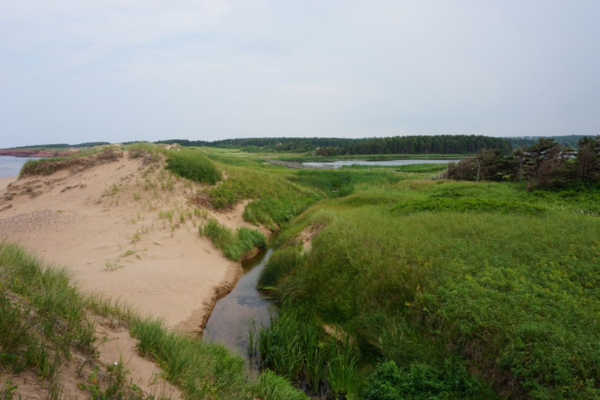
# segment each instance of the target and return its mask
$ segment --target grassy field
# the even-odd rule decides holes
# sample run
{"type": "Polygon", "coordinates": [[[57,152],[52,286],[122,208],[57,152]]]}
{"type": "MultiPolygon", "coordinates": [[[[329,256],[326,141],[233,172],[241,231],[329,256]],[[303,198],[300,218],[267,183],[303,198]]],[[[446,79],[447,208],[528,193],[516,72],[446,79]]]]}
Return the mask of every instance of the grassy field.
{"type": "MultiPolygon", "coordinates": [[[[261,279],[261,285],[273,289],[284,317],[258,336],[281,338],[277,325],[297,323],[320,328],[317,341],[327,342],[322,326],[337,326],[355,340],[358,366],[353,373],[356,386],[336,392],[326,371],[314,388],[325,385],[335,393],[351,393],[369,398],[485,398],[509,396],[539,398],[598,398],[600,371],[600,301],[600,226],[598,222],[600,193],[594,192],[527,192],[523,185],[504,183],[464,183],[424,180],[417,174],[393,174],[388,171],[354,170],[330,171],[294,171],[284,179],[315,190],[324,198],[286,226],[277,243],[278,248],[261,279]],[[302,242],[307,232],[313,237],[310,250],[303,250],[302,242]],[[461,384],[452,387],[443,384],[451,379],[461,384]]],[[[283,342],[299,344],[287,351],[287,358],[299,360],[296,368],[269,359],[269,344],[263,348],[265,364],[284,375],[303,382],[313,375],[310,371],[330,364],[334,358],[326,354],[309,366],[309,354],[315,354],[314,347],[293,336],[283,342]]],[[[290,335],[297,335],[298,329],[289,329],[290,335]]]]}

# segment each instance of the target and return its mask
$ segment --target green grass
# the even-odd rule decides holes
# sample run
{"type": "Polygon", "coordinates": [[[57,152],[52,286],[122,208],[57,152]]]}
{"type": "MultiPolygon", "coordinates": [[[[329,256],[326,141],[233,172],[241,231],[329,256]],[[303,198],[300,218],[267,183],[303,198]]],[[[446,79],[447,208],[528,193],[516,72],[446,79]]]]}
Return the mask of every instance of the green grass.
{"type": "Polygon", "coordinates": [[[213,243],[216,247],[222,250],[224,255],[229,259],[235,261],[240,261],[249,254],[252,249],[265,247],[267,244],[265,236],[261,233],[255,230],[244,227],[239,228],[235,233],[230,229],[221,225],[216,220],[212,219],[206,224],[199,227],[199,232],[201,236],[207,236],[213,243]]]}
{"type": "Polygon", "coordinates": [[[244,218],[251,223],[263,225],[274,230],[286,223],[323,197],[323,195],[311,188],[307,188],[288,181],[289,174],[286,170],[276,169],[263,170],[259,169],[228,166],[222,165],[228,175],[228,179],[218,186],[208,191],[208,196],[213,207],[218,210],[229,210],[244,199],[254,199],[245,207],[244,218]]]}
{"type": "Polygon", "coordinates": [[[405,201],[398,204],[392,208],[392,212],[402,215],[405,215],[422,212],[455,212],[472,213],[477,212],[500,213],[518,213],[532,215],[541,214],[547,210],[543,207],[531,205],[522,202],[501,200],[470,198],[428,198],[419,200],[405,201]]]}
{"type": "MultiPolygon", "coordinates": [[[[277,240],[279,247],[261,276],[261,285],[277,288],[274,292],[283,309],[303,310],[307,322],[316,318],[329,324],[336,323],[357,338],[365,368],[379,357],[394,361],[404,374],[416,373],[439,377],[449,359],[476,375],[469,374],[469,392],[441,391],[452,398],[485,398],[490,395],[485,379],[501,394],[538,398],[600,398],[600,362],[600,293],[597,286],[600,281],[600,227],[597,215],[596,193],[527,193],[524,187],[516,184],[460,184],[443,181],[404,181],[356,185],[352,195],[323,202],[311,208],[287,228],[277,240]],[[311,252],[303,256],[297,235],[309,225],[319,226],[320,233],[313,239],[311,252]]],[[[412,388],[403,395],[417,389],[417,381],[409,381],[412,388]]]]}
{"type": "Polygon", "coordinates": [[[25,163],[21,169],[19,177],[35,175],[50,175],[61,170],[75,168],[88,168],[102,162],[112,161],[122,157],[122,153],[116,146],[106,146],[100,149],[91,149],[79,151],[67,157],[58,157],[44,158],[36,160],[30,160],[25,163]]]}
{"type": "Polygon", "coordinates": [[[298,391],[287,379],[276,374],[269,370],[265,370],[260,376],[258,382],[259,391],[257,393],[260,398],[264,400],[308,400],[307,396],[302,392],[298,391]]]}
{"type": "Polygon", "coordinates": [[[308,392],[314,395],[328,394],[338,396],[352,396],[358,393],[356,374],[356,360],[357,354],[353,347],[347,343],[338,343],[332,336],[327,336],[322,328],[315,324],[307,323],[294,311],[288,309],[277,315],[272,314],[268,326],[250,327],[255,331],[251,336],[258,341],[250,347],[257,351],[251,356],[259,358],[260,365],[264,368],[269,368],[278,374],[299,384],[303,383],[306,387],[308,392]]]}
{"type": "MultiPolygon", "coordinates": [[[[59,368],[70,362],[75,352],[95,359],[95,325],[93,320],[100,316],[126,327],[138,341],[138,352],[162,368],[167,379],[181,390],[185,399],[252,399],[262,392],[266,399],[285,399],[290,392],[302,398],[287,385],[272,377],[261,378],[255,383],[250,380],[245,372],[243,360],[220,345],[204,342],[166,328],[161,320],[141,317],[130,306],[98,296],[83,296],[72,283],[66,270],[43,264],[16,245],[3,242],[0,246],[0,370],[17,375],[26,370],[33,370],[41,381],[46,381],[50,398],[59,398],[62,384],[59,368]]],[[[91,399],[139,399],[148,398],[129,382],[129,372],[122,361],[115,366],[96,365],[91,375],[80,378],[79,387],[89,393],[91,399]]],[[[7,383],[0,391],[8,400],[18,388],[18,384],[7,383]]]]}
{"type": "Polygon", "coordinates": [[[177,175],[190,180],[202,183],[213,185],[222,179],[221,172],[210,159],[207,158],[202,152],[193,150],[181,149],[181,151],[173,150],[166,151],[167,161],[167,169],[177,175]]]}

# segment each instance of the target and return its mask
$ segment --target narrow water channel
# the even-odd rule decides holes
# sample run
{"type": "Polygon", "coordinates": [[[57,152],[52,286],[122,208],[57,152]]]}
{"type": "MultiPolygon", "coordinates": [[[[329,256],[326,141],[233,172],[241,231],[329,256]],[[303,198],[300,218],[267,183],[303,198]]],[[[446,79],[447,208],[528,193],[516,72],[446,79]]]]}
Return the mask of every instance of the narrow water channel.
{"type": "Polygon", "coordinates": [[[230,349],[237,352],[245,360],[247,365],[251,366],[247,350],[249,342],[248,327],[248,321],[253,317],[257,326],[269,324],[269,306],[273,303],[256,287],[261,272],[266,265],[273,251],[272,249],[262,249],[255,257],[242,263],[244,273],[233,290],[228,295],[217,301],[203,333],[203,340],[221,343],[230,349]]]}

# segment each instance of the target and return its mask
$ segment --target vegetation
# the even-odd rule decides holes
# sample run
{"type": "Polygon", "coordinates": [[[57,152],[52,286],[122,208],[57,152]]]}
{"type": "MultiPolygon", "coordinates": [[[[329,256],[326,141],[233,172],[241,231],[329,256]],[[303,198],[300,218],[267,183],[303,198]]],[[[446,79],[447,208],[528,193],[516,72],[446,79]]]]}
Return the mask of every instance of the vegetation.
{"type": "Polygon", "coordinates": [[[258,231],[243,227],[239,228],[236,233],[226,227],[221,225],[215,220],[211,219],[203,226],[199,226],[199,232],[201,236],[203,235],[208,237],[216,247],[222,250],[224,255],[231,260],[236,261],[241,261],[255,248],[260,248],[265,247],[267,243],[264,235],[258,231]]]}
{"type": "MultiPolygon", "coordinates": [[[[223,348],[194,340],[165,329],[160,321],[140,318],[133,313],[97,299],[83,301],[83,309],[114,316],[125,323],[140,341],[140,352],[162,366],[168,378],[192,398],[304,398],[290,384],[303,388],[311,394],[342,398],[391,399],[459,399],[534,398],[600,399],[600,241],[600,191],[600,139],[581,139],[577,153],[545,139],[530,148],[507,155],[501,149],[480,151],[477,156],[449,166],[447,176],[461,181],[432,180],[433,166],[408,166],[403,169],[352,167],[334,171],[291,170],[263,163],[263,155],[220,149],[162,149],[144,144],[131,147],[130,153],[142,158],[154,153],[166,156],[169,169],[182,177],[215,184],[217,175],[228,177],[217,185],[201,187],[193,200],[200,206],[217,210],[231,210],[243,200],[250,200],[243,214],[246,221],[282,231],[275,244],[276,250],[260,277],[259,287],[269,290],[280,306],[268,325],[251,328],[250,352],[265,370],[254,387],[245,376],[242,362],[223,348]]],[[[241,260],[252,248],[267,245],[259,231],[243,228],[233,231],[210,219],[200,230],[231,260],[241,260]]],[[[34,296],[40,287],[18,278],[24,296],[34,296]]],[[[20,330],[19,312],[5,311],[6,316],[20,330]]],[[[5,332],[8,349],[18,335],[5,332]]],[[[172,211],[158,214],[169,221],[175,217],[172,211]]]]}
{"type": "Polygon", "coordinates": [[[117,160],[123,155],[121,151],[114,147],[110,146],[99,149],[91,149],[75,153],[67,157],[57,157],[33,160],[28,160],[23,166],[20,172],[19,177],[35,175],[49,175],[62,170],[85,169],[100,164],[117,160]]]}
{"type": "Polygon", "coordinates": [[[49,144],[41,145],[23,146],[11,148],[12,149],[55,149],[78,148],[86,148],[93,147],[110,145],[110,142],[84,142],[86,143],[74,144],[73,145],[67,144],[49,144]]]}
{"type": "Polygon", "coordinates": [[[586,189],[600,185],[600,137],[590,138],[585,137],[579,140],[577,151],[571,151],[564,146],[550,139],[541,139],[531,147],[516,151],[511,155],[504,155],[497,151],[487,150],[481,150],[475,158],[465,159],[457,163],[451,163],[448,168],[448,178],[460,180],[527,181],[529,189],[586,189]]]}
{"type": "MultiPolygon", "coordinates": [[[[261,276],[260,286],[274,289],[283,317],[258,335],[263,341],[279,338],[286,360],[306,360],[312,348],[306,346],[288,350],[284,347],[299,341],[297,331],[326,325],[337,326],[356,341],[359,362],[356,377],[363,398],[492,398],[497,395],[538,398],[600,398],[600,358],[598,270],[600,229],[596,219],[599,195],[595,192],[527,192],[524,184],[429,181],[388,178],[388,171],[369,171],[380,177],[358,181],[343,198],[327,188],[328,176],[345,171],[314,171],[314,175],[298,172],[290,180],[318,188],[331,199],[314,206],[287,226],[276,242],[278,248],[261,276]],[[277,325],[290,324],[286,315],[293,313],[305,328],[287,329],[277,325]],[[314,232],[309,252],[302,247],[301,232],[314,232]],[[370,368],[376,368],[367,380],[370,368]]],[[[300,382],[307,373],[296,364],[279,367],[266,348],[259,348],[266,367],[300,382]]],[[[317,342],[323,346],[323,329],[317,342]]]]}
{"type": "MultiPolygon", "coordinates": [[[[245,207],[244,218],[251,223],[260,224],[277,231],[279,225],[286,223],[323,197],[323,195],[310,188],[299,186],[287,179],[289,172],[285,169],[276,169],[272,171],[265,171],[237,166],[226,166],[225,170],[228,175],[228,179],[218,186],[207,190],[206,195],[208,204],[218,210],[225,210],[230,209],[244,199],[255,199],[245,207]]],[[[205,198],[201,197],[198,202],[201,203],[205,198]]]]}
{"type": "Polygon", "coordinates": [[[383,138],[348,139],[338,138],[264,138],[230,139],[211,142],[203,141],[195,141],[176,139],[157,142],[158,143],[175,143],[185,146],[214,147],[229,148],[241,148],[246,151],[268,151],[304,153],[314,151],[315,155],[328,156],[366,154],[455,154],[474,153],[482,148],[497,149],[506,152],[511,151],[511,145],[503,139],[484,136],[468,135],[439,135],[437,136],[402,136],[383,138]]]}
{"type": "MultiPolygon", "coordinates": [[[[139,400],[154,398],[141,392],[138,387],[130,383],[127,365],[121,360],[115,365],[104,366],[96,362],[96,345],[95,323],[102,317],[108,318],[115,324],[126,326],[138,341],[139,353],[157,363],[163,370],[168,381],[180,388],[184,398],[203,399],[253,399],[260,393],[264,400],[302,399],[301,395],[291,389],[289,383],[270,374],[253,383],[248,379],[241,358],[233,355],[222,346],[197,340],[189,336],[168,330],[160,320],[141,317],[131,308],[98,296],[84,296],[72,285],[67,271],[44,266],[18,246],[0,242],[0,376],[5,373],[19,374],[25,371],[33,371],[41,381],[47,382],[48,398],[59,399],[64,386],[62,381],[65,367],[75,362],[75,354],[86,358],[81,371],[89,371],[79,376],[79,388],[89,393],[90,398],[139,400]]],[[[18,385],[7,381],[0,391],[2,398],[10,399],[18,389],[18,385]]]]}
{"type": "Polygon", "coordinates": [[[276,374],[269,370],[265,370],[260,376],[258,382],[258,389],[259,387],[258,396],[264,400],[306,400],[307,396],[293,387],[287,379],[276,374]]]}
{"type": "Polygon", "coordinates": [[[187,179],[198,182],[210,184],[212,185],[221,180],[221,173],[209,159],[203,154],[197,151],[186,150],[178,151],[172,150],[167,152],[167,168],[175,174],[187,179]]]}
{"type": "Polygon", "coordinates": [[[251,335],[258,338],[258,342],[251,345],[254,357],[260,357],[260,364],[289,379],[301,382],[307,392],[319,396],[327,394],[338,396],[353,395],[357,393],[356,364],[356,352],[348,341],[340,343],[333,337],[327,337],[321,328],[313,324],[303,322],[295,312],[288,309],[277,316],[271,314],[271,320],[269,326],[251,329],[258,330],[251,335]]]}
{"type": "Polygon", "coordinates": [[[514,149],[525,148],[530,147],[536,144],[541,139],[550,139],[555,141],[567,147],[572,148],[577,148],[579,140],[583,139],[586,136],[580,135],[567,135],[565,136],[560,136],[538,137],[534,136],[514,137],[509,137],[503,138],[507,141],[512,145],[514,149]]]}

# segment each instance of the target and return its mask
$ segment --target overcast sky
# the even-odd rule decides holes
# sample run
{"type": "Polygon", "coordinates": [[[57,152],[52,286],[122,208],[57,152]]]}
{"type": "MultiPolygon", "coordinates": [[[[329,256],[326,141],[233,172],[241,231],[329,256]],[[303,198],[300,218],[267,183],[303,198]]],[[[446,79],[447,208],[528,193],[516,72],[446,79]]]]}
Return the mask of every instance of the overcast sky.
{"type": "Polygon", "coordinates": [[[495,136],[599,134],[600,100],[600,1],[554,0],[396,0],[392,1],[312,0],[293,1],[247,0],[0,0],[0,147],[47,143],[142,140],[181,138],[210,140],[239,137],[289,136],[362,137],[421,134],[479,134],[495,136]]]}

